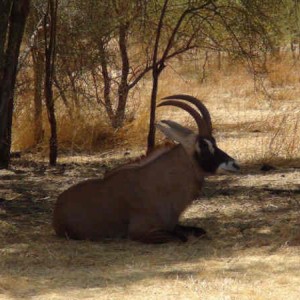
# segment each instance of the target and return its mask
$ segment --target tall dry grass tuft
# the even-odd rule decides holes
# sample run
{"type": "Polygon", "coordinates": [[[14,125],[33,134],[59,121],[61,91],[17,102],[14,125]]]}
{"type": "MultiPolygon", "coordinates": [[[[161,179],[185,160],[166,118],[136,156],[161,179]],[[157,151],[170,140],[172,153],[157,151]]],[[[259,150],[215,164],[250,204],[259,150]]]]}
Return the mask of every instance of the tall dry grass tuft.
{"type": "Polygon", "coordinates": [[[269,61],[267,65],[268,74],[268,78],[270,82],[271,87],[273,88],[293,86],[299,84],[300,80],[300,75],[298,69],[297,63],[300,63],[285,55],[280,58],[275,60],[275,59],[269,61]]]}
{"type": "Polygon", "coordinates": [[[35,146],[36,145],[34,137],[34,123],[28,110],[28,109],[23,108],[25,109],[20,113],[15,113],[14,116],[13,120],[12,141],[12,147],[13,151],[23,151],[31,148],[35,146]]]}
{"type": "Polygon", "coordinates": [[[300,110],[296,111],[296,108],[293,113],[288,115],[284,115],[277,118],[275,117],[268,120],[272,124],[278,124],[278,126],[274,126],[275,128],[272,134],[269,138],[269,145],[267,153],[265,155],[273,160],[278,158],[292,159],[295,157],[299,156],[300,150],[300,110]]]}
{"type": "MultiPolygon", "coordinates": [[[[71,111],[72,118],[63,107],[58,107],[56,114],[57,120],[57,129],[59,148],[62,151],[80,152],[85,151],[93,151],[102,148],[110,147],[114,142],[115,138],[113,130],[109,125],[107,121],[100,112],[92,113],[88,110],[78,111],[71,111]]],[[[42,141],[37,145],[34,136],[34,132],[35,126],[33,114],[31,109],[25,106],[21,112],[14,116],[13,133],[13,150],[26,150],[33,149],[38,146],[38,150],[43,152],[46,156],[48,149],[48,143],[50,136],[50,128],[46,113],[44,110],[42,115],[43,137],[42,141]]]]}

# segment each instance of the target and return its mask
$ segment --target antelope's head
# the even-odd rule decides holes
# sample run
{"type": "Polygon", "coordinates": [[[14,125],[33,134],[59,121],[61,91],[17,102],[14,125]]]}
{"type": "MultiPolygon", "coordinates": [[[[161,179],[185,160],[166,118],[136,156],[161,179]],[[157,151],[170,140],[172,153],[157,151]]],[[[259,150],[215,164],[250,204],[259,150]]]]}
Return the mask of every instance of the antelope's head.
{"type": "Polygon", "coordinates": [[[210,113],[202,102],[196,98],[188,95],[174,95],[165,97],[158,107],[165,106],[173,106],[178,107],[188,112],[193,117],[197,124],[198,130],[198,135],[191,130],[171,120],[163,120],[156,124],[156,127],[168,138],[176,142],[181,144],[189,156],[192,157],[201,170],[202,170],[206,173],[211,174],[224,171],[235,172],[239,170],[239,167],[235,160],[217,146],[215,138],[212,135],[212,125],[210,113]],[[187,102],[196,106],[197,110],[188,104],[185,102],[187,102]],[[184,102],[178,100],[180,100],[186,101],[184,102]]]}

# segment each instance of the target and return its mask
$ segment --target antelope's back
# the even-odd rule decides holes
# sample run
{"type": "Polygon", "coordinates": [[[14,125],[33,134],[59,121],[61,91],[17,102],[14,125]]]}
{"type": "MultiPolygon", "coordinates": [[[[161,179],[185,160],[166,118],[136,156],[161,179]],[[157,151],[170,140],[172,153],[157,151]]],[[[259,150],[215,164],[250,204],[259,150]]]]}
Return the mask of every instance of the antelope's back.
{"type": "Polygon", "coordinates": [[[124,227],[128,222],[128,196],[130,188],[134,170],[122,170],[111,175],[103,179],[93,179],[84,181],[71,187],[59,195],[54,209],[53,218],[53,226],[55,231],[58,236],[65,236],[76,239],[95,239],[108,236],[121,235],[126,231],[124,227]]]}

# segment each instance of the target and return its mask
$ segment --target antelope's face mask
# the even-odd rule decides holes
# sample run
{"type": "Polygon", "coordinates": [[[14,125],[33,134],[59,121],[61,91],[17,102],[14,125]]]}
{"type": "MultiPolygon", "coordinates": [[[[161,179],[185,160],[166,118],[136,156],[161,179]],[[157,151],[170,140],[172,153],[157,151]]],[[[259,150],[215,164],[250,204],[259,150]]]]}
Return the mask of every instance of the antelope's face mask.
{"type": "Polygon", "coordinates": [[[214,174],[215,173],[219,173],[223,171],[228,172],[237,172],[240,168],[236,161],[226,153],[219,148],[217,146],[215,139],[212,137],[198,137],[195,146],[195,158],[201,169],[208,173],[214,174]]]}

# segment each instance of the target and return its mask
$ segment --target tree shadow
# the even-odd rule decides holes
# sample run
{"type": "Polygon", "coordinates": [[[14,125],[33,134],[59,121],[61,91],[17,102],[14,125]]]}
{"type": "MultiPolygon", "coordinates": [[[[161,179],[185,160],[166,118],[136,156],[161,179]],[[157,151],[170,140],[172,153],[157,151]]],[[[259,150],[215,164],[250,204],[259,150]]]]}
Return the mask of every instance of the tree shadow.
{"type": "MultiPolygon", "coordinates": [[[[2,241],[0,248],[0,276],[11,280],[5,292],[15,299],[35,296],[62,290],[70,291],[78,289],[117,287],[126,287],[138,282],[152,278],[167,279],[186,278],[211,272],[224,272],[224,270],[216,268],[212,271],[205,269],[199,270],[199,264],[215,259],[234,258],[236,252],[251,248],[265,248],[271,253],[291,241],[293,230],[300,227],[299,202],[299,189],[286,189],[279,187],[270,187],[266,184],[254,186],[237,185],[236,177],[226,176],[209,179],[199,200],[195,201],[191,208],[195,212],[191,215],[187,214],[182,220],[184,224],[198,226],[207,230],[211,240],[201,240],[194,238],[183,244],[175,243],[163,245],[145,245],[125,240],[108,240],[98,243],[83,241],[69,241],[56,237],[51,227],[51,215],[56,196],[67,186],[88,177],[102,176],[106,169],[101,167],[101,163],[69,164],[55,168],[48,168],[43,164],[21,164],[13,166],[13,173],[0,177],[1,198],[0,203],[0,237],[2,241]],[[15,289],[13,284],[26,283],[15,289]]],[[[243,272],[244,265],[237,269],[226,269],[227,273],[243,272]]],[[[272,174],[278,174],[276,169],[272,174]]]]}

